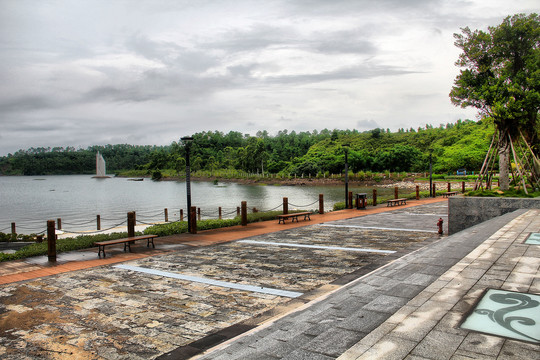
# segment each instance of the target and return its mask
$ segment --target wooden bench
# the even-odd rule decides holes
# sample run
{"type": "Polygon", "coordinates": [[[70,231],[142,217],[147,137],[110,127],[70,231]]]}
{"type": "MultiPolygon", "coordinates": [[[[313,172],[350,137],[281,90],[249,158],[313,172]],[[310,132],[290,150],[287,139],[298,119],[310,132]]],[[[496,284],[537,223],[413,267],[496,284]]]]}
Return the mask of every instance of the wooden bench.
{"type": "Polygon", "coordinates": [[[294,213],[288,214],[278,215],[279,223],[285,223],[285,220],[289,218],[292,218],[292,222],[294,222],[296,219],[296,222],[300,221],[298,219],[299,216],[304,216],[304,220],[311,220],[310,218],[311,212],[297,212],[299,213],[294,213]]]}
{"type": "Polygon", "coordinates": [[[405,198],[399,198],[401,199],[397,199],[387,200],[387,207],[390,206],[397,206],[406,204],[407,199],[405,198]]]}
{"type": "Polygon", "coordinates": [[[448,197],[453,196],[458,194],[458,191],[451,191],[449,192],[443,193],[443,197],[448,197]]]}
{"type": "Polygon", "coordinates": [[[101,257],[101,253],[105,258],[105,246],[117,244],[124,243],[124,251],[128,250],[131,252],[130,244],[135,241],[140,240],[147,240],[147,247],[150,247],[150,243],[154,249],[155,247],[153,239],[159,235],[143,235],[139,236],[118,239],[98,242],[93,243],[99,247],[98,256],[101,257]]]}

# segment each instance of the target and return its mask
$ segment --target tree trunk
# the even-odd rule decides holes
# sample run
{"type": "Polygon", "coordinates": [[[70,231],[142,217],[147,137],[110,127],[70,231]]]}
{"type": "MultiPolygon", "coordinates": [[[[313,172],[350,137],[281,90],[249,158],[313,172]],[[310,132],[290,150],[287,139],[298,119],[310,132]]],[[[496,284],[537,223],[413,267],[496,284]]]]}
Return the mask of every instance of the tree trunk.
{"type": "Polygon", "coordinates": [[[508,139],[507,134],[501,132],[499,139],[499,184],[500,190],[505,191],[509,190],[509,163],[510,151],[508,139]]]}

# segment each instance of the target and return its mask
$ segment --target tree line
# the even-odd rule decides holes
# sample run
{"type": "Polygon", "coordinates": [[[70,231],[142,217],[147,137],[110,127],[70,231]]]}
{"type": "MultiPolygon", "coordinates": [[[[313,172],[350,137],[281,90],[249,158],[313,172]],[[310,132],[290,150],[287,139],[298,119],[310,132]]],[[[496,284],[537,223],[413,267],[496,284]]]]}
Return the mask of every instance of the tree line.
{"type": "MultiPolygon", "coordinates": [[[[192,171],[205,170],[232,169],[250,173],[258,173],[319,175],[326,173],[337,174],[343,172],[346,152],[350,171],[394,171],[421,172],[429,169],[429,157],[432,156],[433,168],[436,172],[453,172],[458,169],[479,170],[491,140],[493,129],[480,122],[466,120],[435,127],[428,125],[420,128],[401,129],[396,132],[379,128],[364,132],[353,130],[330,130],[299,132],[283,130],[272,136],[266,131],[259,131],[254,136],[233,131],[226,133],[215,131],[200,132],[193,135],[190,155],[192,171]]],[[[150,175],[157,171],[171,170],[167,173],[183,174],[185,170],[186,145],[180,140],[166,146],[145,146],[122,144],[89,147],[85,149],[76,149],[71,147],[33,148],[19,151],[0,158],[0,174],[8,175],[93,174],[95,170],[95,153],[101,152],[107,163],[107,171],[111,174],[131,170],[141,175],[150,175]]]]}

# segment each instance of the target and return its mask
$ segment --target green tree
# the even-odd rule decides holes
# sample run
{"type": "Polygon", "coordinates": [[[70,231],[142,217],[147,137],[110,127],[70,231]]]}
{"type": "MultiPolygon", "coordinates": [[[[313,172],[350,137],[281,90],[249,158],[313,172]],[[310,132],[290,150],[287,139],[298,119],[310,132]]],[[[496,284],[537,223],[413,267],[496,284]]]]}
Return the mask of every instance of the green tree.
{"type": "Polygon", "coordinates": [[[456,40],[455,45],[463,51],[455,65],[464,68],[456,78],[450,96],[454,104],[464,107],[472,106],[479,109],[481,115],[494,123],[499,136],[499,158],[500,188],[506,191],[509,187],[508,177],[509,165],[509,142],[523,133],[528,143],[536,145],[538,141],[538,113],[540,105],[540,55],[539,51],[540,35],[539,19],[537,14],[519,14],[506,18],[499,26],[489,27],[488,32],[478,30],[472,31],[467,27],[462,29],[462,33],[454,35],[456,40]]]}

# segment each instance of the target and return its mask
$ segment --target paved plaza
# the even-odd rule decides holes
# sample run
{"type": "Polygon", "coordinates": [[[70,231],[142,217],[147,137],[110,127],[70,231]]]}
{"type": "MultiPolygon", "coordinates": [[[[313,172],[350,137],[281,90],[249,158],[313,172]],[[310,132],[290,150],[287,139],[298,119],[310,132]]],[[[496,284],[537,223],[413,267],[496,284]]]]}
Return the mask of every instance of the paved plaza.
{"type": "MultiPolygon", "coordinates": [[[[442,218],[446,228],[447,200],[388,209],[350,210],[312,217],[315,221],[283,225],[264,230],[264,225],[248,225],[256,230],[233,229],[209,232],[205,235],[187,235],[158,239],[156,250],[135,247],[133,255],[112,250],[111,257],[75,270],[59,270],[63,265],[40,269],[40,259],[0,267],[0,279],[7,283],[0,285],[0,358],[5,359],[189,359],[331,359],[384,358],[439,359],[472,354],[484,356],[482,352],[471,352],[471,344],[476,341],[483,345],[486,335],[456,328],[456,323],[474,303],[478,293],[488,285],[510,287],[524,292],[540,293],[538,246],[522,244],[520,273],[527,274],[528,288],[520,285],[524,280],[512,276],[512,282],[482,280],[484,276],[501,276],[503,268],[512,273],[516,266],[488,265],[484,256],[500,243],[492,237],[505,237],[508,249],[526,234],[522,228],[540,231],[539,212],[532,211],[507,215],[450,237],[437,234],[436,222],[442,218]],[[15,266],[29,266],[21,282],[6,274],[15,266]],[[447,344],[445,355],[429,354],[431,344],[447,344]],[[475,250],[483,266],[472,265],[471,255],[475,250]],[[48,268],[50,276],[36,276],[48,268]],[[464,281],[455,280],[463,274],[464,281]]],[[[538,344],[497,339],[507,353],[517,343],[533,355],[538,355],[538,344]]],[[[81,265],[96,253],[86,251],[66,256],[66,264],[76,263],[77,256],[85,258],[81,265]]]]}

